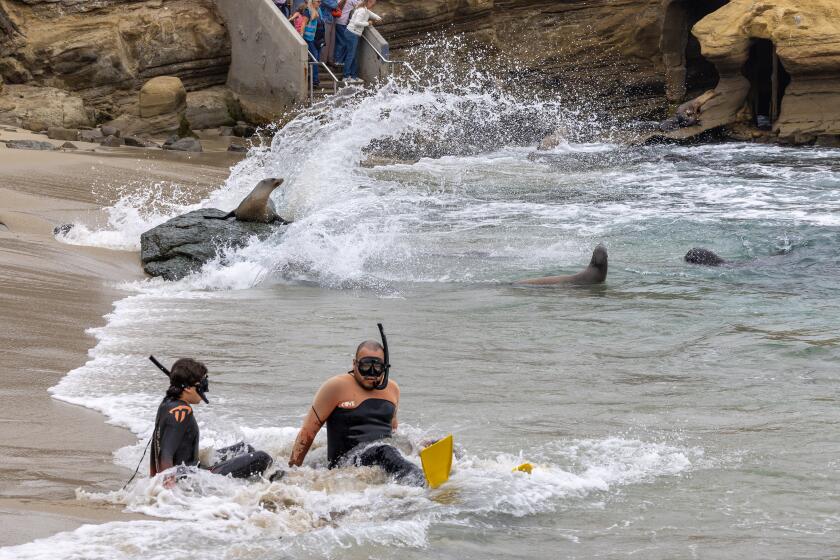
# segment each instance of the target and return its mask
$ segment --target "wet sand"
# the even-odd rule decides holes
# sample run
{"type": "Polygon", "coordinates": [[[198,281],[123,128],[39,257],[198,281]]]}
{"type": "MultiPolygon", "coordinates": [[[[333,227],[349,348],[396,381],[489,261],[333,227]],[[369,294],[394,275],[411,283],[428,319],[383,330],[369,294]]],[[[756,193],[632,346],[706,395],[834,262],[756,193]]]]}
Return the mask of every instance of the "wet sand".
{"type": "MultiPolygon", "coordinates": [[[[122,281],[143,278],[137,253],[70,246],[54,240],[53,227],[82,218],[87,222],[103,218],[101,208],[116,201],[118,189],[133,182],[170,181],[180,183],[198,198],[223,182],[239,155],[223,153],[185,154],[127,148],[106,150],[91,144],[76,143],[81,149],[74,152],[50,152],[10,149],[0,142],[0,372],[0,509],[0,546],[23,543],[84,524],[136,518],[117,509],[76,501],[75,488],[99,491],[119,489],[132,473],[113,464],[111,452],[135,440],[126,430],[106,425],[101,414],[52,399],[46,391],[69,371],[84,364],[94,340],[85,330],[102,324],[114,301],[124,295],[116,286],[122,281]]],[[[23,131],[0,131],[0,140],[21,138],[46,139],[23,131]]]]}

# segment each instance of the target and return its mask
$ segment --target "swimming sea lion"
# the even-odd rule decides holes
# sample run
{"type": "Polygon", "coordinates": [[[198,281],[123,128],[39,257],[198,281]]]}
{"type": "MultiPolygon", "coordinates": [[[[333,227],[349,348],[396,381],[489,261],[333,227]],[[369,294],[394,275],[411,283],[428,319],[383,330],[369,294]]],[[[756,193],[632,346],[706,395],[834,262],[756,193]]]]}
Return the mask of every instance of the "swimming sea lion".
{"type": "Polygon", "coordinates": [[[689,250],[684,257],[684,260],[689,263],[694,264],[712,266],[719,266],[728,262],[712,251],[704,248],[694,247],[689,250]]]}
{"type": "Polygon", "coordinates": [[[220,217],[204,216],[208,219],[228,219],[235,216],[238,221],[256,222],[263,223],[272,223],[276,221],[283,223],[288,223],[279,216],[275,206],[270,196],[273,191],[285,181],[281,178],[266,178],[259,182],[255,187],[242,201],[236,209],[224,216],[220,217]]]}
{"type": "Polygon", "coordinates": [[[567,284],[570,285],[587,285],[603,283],[606,279],[608,267],[608,257],[606,248],[599,243],[594,250],[589,265],[582,271],[572,275],[560,276],[553,276],[521,280],[514,283],[520,285],[541,286],[567,284]]]}

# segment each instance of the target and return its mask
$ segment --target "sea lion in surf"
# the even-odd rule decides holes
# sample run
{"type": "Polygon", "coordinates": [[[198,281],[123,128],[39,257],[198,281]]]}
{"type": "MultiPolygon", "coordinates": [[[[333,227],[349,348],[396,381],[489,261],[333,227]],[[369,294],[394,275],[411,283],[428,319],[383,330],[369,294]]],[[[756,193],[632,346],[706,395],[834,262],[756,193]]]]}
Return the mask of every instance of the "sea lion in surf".
{"type": "Polygon", "coordinates": [[[694,247],[689,250],[684,257],[685,262],[692,264],[711,266],[718,266],[729,263],[712,251],[704,248],[694,247]]]}
{"type": "Polygon", "coordinates": [[[603,283],[607,277],[608,263],[608,256],[606,248],[602,244],[598,244],[594,250],[589,265],[582,271],[572,275],[558,276],[552,276],[520,280],[515,282],[516,285],[541,286],[564,285],[590,285],[603,283]]]}
{"type": "Polygon", "coordinates": [[[278,221],[284,224],[289,222],[280,217],[270,196],[273,191],[285,181],[281,178],[267,178],[260,181],[255,187],[240,203],[237,208],[224,216],[220,217],[204,216],[208,219],[228,219],[234,216],[238,221],[267,223],[273,223],[278,221]]]}

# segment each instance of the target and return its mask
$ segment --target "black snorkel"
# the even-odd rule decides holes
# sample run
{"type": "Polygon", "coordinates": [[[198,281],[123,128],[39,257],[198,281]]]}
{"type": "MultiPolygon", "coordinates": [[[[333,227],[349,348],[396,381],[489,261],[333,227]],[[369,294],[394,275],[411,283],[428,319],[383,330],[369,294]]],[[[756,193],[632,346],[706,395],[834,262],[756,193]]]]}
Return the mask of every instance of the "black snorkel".
{"type": "Polygon", "coordinates": [[[389,353],[387,340],[382,323],[377,323],[381,338],[384,352],[384,373],[382,382],[374,388],[377,390],[382,390],[387,387],[389,379],[389,371],[390,367],[389,358],[389,353]]]}
{"type": "MultiPolygon", "coordinates": [[[[205,403],[209,405],[209,400],[207,399],[206,394],[209,390],[209,381],[207,376],[205,375],[196,387],[196,392],[205,403]]],[[[171,372],[164,366],[152,355],[148,356],[152,363],[171,379],[171,372]]],[[[387,360],[387,349],[386,351],[386,362],[387,360]]],[[[386,374],[386,385],[387,383],[387,372],[386,374]]],[[[181,387],[181,389],[185,389],[187,387],[181,387]]]]}

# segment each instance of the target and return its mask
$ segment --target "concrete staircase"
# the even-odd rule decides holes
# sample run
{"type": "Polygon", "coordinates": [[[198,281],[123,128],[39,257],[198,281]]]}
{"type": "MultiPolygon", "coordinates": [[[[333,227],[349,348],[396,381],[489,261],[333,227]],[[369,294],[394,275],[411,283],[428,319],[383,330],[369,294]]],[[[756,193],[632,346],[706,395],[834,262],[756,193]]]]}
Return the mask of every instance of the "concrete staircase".
{"type": "MultiPolygon", "coordinates": [[[[227,25],[231,42],[231,63],[226,84],[239,96],[243,110],[248,118],[255,121],[269,121],[294,108],[318,100],[333,92],[333,79],[322,65],[320,71],[321,89],[311,91],[309,75],[311,62],[305,42],[271,0],[215,0],[219,10],[227,25]]],[[[358,59],[360,77],[366,84],[387,76],[395,63],[388,60],[389,50],[387,41],[371,26],[365,32],[359,44],[358,59]]]]}

